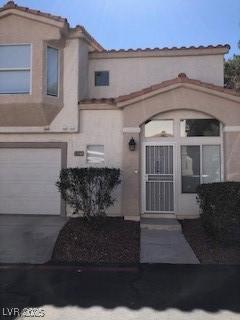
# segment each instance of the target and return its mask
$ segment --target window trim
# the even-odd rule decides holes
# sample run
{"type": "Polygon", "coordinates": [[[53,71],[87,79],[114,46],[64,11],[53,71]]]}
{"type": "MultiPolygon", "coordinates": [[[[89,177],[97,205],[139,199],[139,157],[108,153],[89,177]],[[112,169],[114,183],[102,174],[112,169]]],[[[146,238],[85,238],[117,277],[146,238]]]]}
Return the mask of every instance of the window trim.
{"type": "Polygon", "coordinates": [[[33,63],[32,52],[33,52],[32,47],[32,43],[1,43],[0,46],[29,46],[30,48],[30,59],[29,68],[0,68],[0,72],[3,71],[29,71],[29,92],[15,92],[9,93],[10,92],[3,93],[5,92],[0,93],[0,95],[32,95],[32,67],[33,63]]]}
{"type": "Polygon", "coordinates": [[[97,87],[109,87],[110,85],[110,71],[108,70],[94,70],[94,86],[97,87]],[[105,85],[97,85],[96,82],[96,73],[101,73],[99,72],[104,72],[108,73],[108,83],[107,85],[103,84],[105,85]]]}
{"type": "Polygon", "coordinates": [[[46,76],[46,96],[50,97],[59,98],[60,92],[60,67],[61,63],[60,56],[60,48],[52,46],[52,45],[47,44],[46,47],[46,68],[45,72],[46,76]],[[57,50],[58,54],[58,76],[57,74],[58,88],[57,93],[56,95],[48,93],[48,48],[51,48],[57,50]]]}

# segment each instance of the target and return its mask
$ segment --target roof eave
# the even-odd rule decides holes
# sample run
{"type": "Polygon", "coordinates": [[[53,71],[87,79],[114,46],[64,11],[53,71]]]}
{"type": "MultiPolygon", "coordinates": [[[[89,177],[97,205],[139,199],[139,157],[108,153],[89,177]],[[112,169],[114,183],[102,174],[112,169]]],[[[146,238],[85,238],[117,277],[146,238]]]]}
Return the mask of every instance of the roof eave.
{"type": "Polygon", "coordinates": [[[84,40],[89,46],[89,50],[93,52],[101,52],[105,50],[96,40],[96,39],[91,36],[86,30],[84,27],[80,26],[76,26],[75,28],[71,28],[70,31],[69,38],[73,39],[75,38],[79,38],[84,40]]]}
{"type": "Polygon", "coordinates": [[[164,81],[160,83],[129,94],[117,97],[118,98],[87,99],[79,102],[80,106],[85,106],[85,109],[92,109],[97,105],[106,104],[114,106],[119,108],[123,108],[127,106],[150,98],[159,94],[179,88],[186,88],[207,93],[230,100],[235,102],[240,103],[240,95],[237,91],[212,84],[211,84],[188,78],[185,73],[180,73],[177,78],[169,80],[164,81]]]}
{"type": "Polygon", "coordinates": [[[148,99],[162,93],[166,92],[171,91],[178,88],[186,88],[198,91],[205,92],[205,93],[224,98],[228,100],[240,103],[240,95],[228,92],[229,89],[227,90],[223,88],[223,90],[220,90],[209,87],[187,82],[177,82],[172,84],[165,87],[160,88],[147,93],[148,92],[141,94],[141,95],[129,98],[122,98],[120,97],[116,99],[116,106],[119,108],[124,108],[132,104],[140,102],[148,99]]]}
{"type": "Polygon", "coordinates": [[[151,48],[133,50],[133,49],[125,50],[119,49],[121,50],[105,50],[101,52],[93,52],[89,55],[91,59],[101,59],[122,58],[126,58],[149,57],[160,57],[183,56],[190,56],[213,55],[223,55],[229,52],[230,47],[227,43],[226,45],[208,46],[206,47],[202,46],[196,47],[192,47],[184,48],[186,47],[176,48],[158,48],[150,49],[151,48]]]}
{"type": "Polygon", "coordinates": [[[11,15],[15,15],[28,19],[41,22],[42,23],[50,25],[61,29],[64,29],[69,26],[67,20],[57,20],[53,18],[45,16],[43,16],[40,14],[36,14],[26,11],[19,10],[18,8],[9,8],[2,10],[0,10],[0,19],[7,16],[11,15]]]}

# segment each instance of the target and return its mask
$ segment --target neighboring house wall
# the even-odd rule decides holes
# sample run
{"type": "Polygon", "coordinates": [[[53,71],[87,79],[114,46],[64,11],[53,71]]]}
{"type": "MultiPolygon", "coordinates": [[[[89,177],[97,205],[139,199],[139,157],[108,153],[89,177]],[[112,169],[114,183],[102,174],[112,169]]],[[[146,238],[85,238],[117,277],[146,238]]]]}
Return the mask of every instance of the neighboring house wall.
{"type": "Polygon", "coordinates": [[[92,98],[115,97],[133,92],[161,82],[167,80],[175,78],[179,73],[184,72],[189,78],[196,79],[206,82],[218,85],[223,85],[223,54],[213,55],[209,53],[205,55],[181,56],[171,56],[167,57],[161,56],[157,57],[121,57],[117,58],[113,56],[110,58],[103,58],[105,54],[98,53],[94,54],[90,54],[89,67],[89,97],[92,98]],[[94,84],[94,75],[95,71],[109,71],[110,81],[109,86],[102,86],[96,87],[94,84]]]}

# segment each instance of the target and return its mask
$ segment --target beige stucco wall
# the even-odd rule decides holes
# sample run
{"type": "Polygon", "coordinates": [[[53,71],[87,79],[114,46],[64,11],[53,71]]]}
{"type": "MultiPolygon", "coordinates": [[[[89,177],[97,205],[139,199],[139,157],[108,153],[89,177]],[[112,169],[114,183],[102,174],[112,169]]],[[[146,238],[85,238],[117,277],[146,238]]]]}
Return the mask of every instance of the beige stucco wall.
{"type": "Polygon", "coordinates": [[[122,204],[122,209],[123,215],[129,218],[135,216],[139,216],[141,207],[141,173],[140,169],[141,169],[140,165],[141,153],[141,145],[138,133],[123,133],[123,145],[122,143],[123,160],[122,164],[123,168],[123,181],[122,204]],[[135,151],[130,151],[128,144],[131,138],[135,138],[134,139],[136,143],[136,147],[135,151]]]}
{"type": "Polygon", "coordinates": [[[115,97],[145,88],[151,85],[159,83],[165,80],[176,78],[179,73],[184,72],[188,77],[219,85],[223,85],[223,54],[219,55],[185,56],[160,57],[128,58],[122,58],[100,59],[90,58],[89,63],[89,97],[94,98],[111,97],[115,97]],[[106,87],[95,87],[94,82],[94,71],[108,70],[110,73],[110,85],[106,87]]]}
{"type": "Polygon", "coordinates": [[[231,181],[240,181],[240,129],[239,132],[225,132],[224,135],[224,153],[225,175],[225,179],[231,181]]]}
{"type": "MultiPolygon", "coordinates": [[[[114,167],[122,169],[122,114],[120,110],[104,110],[106,111],[96,110],[91,111],[85,110],[80,112],[81,125],[80,126],[80,133],[62,133],[58,134],[56,133],[34,134],[0,134],[0,142],[67,142],[67,167],[84,167],[88,166],[86,159],[86,148],[88,144],[104,144],[105,162],[102,166],[114,167]],[[74,156],[74,151],[84,151],[84,156],[82,157],[74,156]]],[[[114,206],[109,209],[109,214],[114,215],[121,215],[121,197],[122,187],[121,185],[116,191],[114,196],[117,200],[114,206]]],[[[72,210],[67,210],[69,214],[72,210]]]]}
{"type": "Polygon", "coordinates": [[[124,113],[124,126],[129,127],[133,127],[140,126],[143,122],[161,112],[172,111],[170,110],[186,109],[198,111],[208,114],[213,117],[218,119],[226,125],[233,125],[231,126],[239,125],[240,113],[239,99],[234,97],[230,100],[229,96],[223,94],[221,98],[221,93],[215,92],[213,90],[203,89],[199,87],[184,84],[182,85],[174,85],[162,90],[158,93],[154,93],[146,99],[138,101],[124,108],[123,115],[124,113]]]}
{"type": "Polygon", "coordinates": [[[63,74],[63,108],[56,117],[49,127],[49,132],[74,132],[78,131],[79,124],[78,119],[78,104],[79,76],[79,72],[78,68],[79,64],[79,48],[80,44],[79,39],[73,39],[69,40],[66,40],[63,57],[63,67],[64,65],[63,74]]]}

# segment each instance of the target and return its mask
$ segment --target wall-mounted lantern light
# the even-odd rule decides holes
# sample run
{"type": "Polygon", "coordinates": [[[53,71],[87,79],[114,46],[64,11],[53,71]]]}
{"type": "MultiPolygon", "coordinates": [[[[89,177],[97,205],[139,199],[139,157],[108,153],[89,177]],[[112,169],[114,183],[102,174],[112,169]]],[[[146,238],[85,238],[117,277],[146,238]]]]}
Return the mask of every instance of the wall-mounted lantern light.
{"type": "Polygon", "coordinates": [[[129,144],[128,142],[129,146],[129,150],[131,151],[135,151],[136,145],[136,143],[133,137],[129,140],[129,144]]]}

